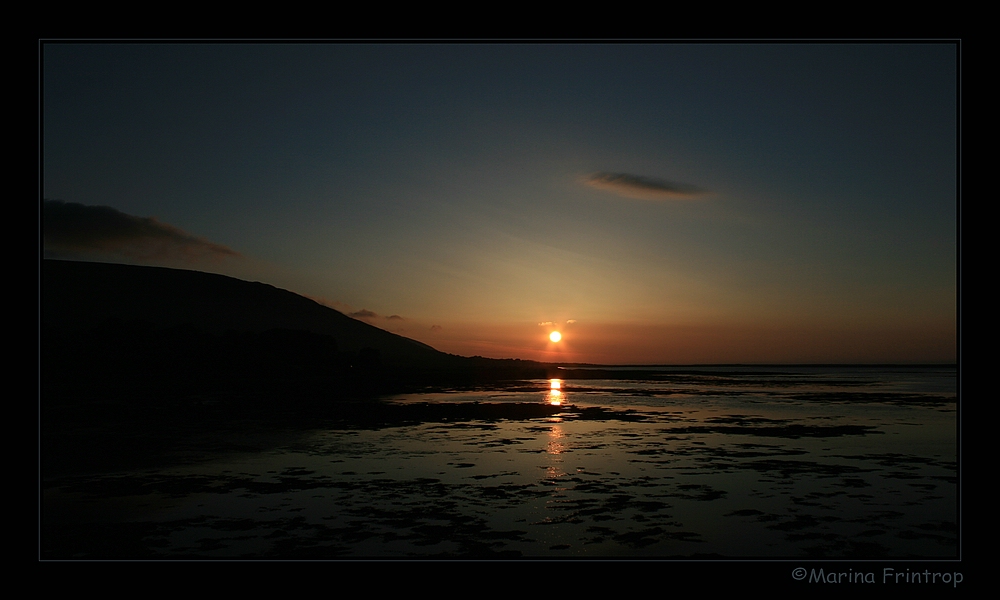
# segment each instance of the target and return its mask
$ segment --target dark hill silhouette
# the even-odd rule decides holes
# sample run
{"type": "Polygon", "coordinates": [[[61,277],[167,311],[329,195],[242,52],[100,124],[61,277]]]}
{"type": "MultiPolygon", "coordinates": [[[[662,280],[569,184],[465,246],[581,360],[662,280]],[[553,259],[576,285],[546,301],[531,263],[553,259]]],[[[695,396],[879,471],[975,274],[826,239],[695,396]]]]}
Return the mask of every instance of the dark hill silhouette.
{"type": "Polygon", "coordinates": [[[209,333],[238,332],[299,331],[333,337],[340,351],[355,352],[376,350],[383,363],[396,365],[446,367],[462,363],[462,358],[440,352],[425,344],[379,329],[297,294],[262,283],[245,281],[217,274],[158,267],[52,260],[44,260],[42,267],[42,325],[44,331],[77,332],[95,329],[109,322],[140,323],[154,329],[186,327],[209,333]]]}
{"type": "Polygon", "coordinates": [[[378,329],[289,291],[219,275],[174,269],[113,264],[44,260],[41,275],[41,421],[43,460],[46,473],[109,468],[160,461],[182,446],[209,457],[215,451],[219,432],[228,432],[245,441],[282,429],[315,427],[321,423],[409,421],[416,417],[375,400],[381,396],[409,391],[479,385],[500,380],[543,378],[552,366],[530,361],[468,358],[442,353],[422,343],[378,329]]]}

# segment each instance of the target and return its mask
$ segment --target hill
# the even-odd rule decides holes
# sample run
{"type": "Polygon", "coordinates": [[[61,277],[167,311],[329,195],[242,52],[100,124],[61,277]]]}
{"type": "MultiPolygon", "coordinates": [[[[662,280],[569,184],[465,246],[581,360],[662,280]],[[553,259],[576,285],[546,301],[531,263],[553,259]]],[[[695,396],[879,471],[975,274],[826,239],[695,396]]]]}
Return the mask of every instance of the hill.
{"type": "Polygon", "coordinates": [[[339,351],[358,352],[365,349],[377,351],[382,362],[393,365],[451,366],[456,364],[457,357],[440,352],[425,344],[376,328],[302,296],[264,283],[244,281],[221,275],[169,268],[53,260],[44,260],[42,267],[42,332],[80,333],[113,323],[138,323],[155,330],[183,327],[214,334],[229,332],[259,333],[276,330],[309,332],[332,337],[339,351]]]}
{"type": "Polygon", "coordinates": [[[381,396],[438,387],[476,386],[497,380],[543,378],[551,366],[530,361],[466,358],[442,353],[424,344],[379,329],[289,291],[219,275],[166,268],[44,260],[41,275],[40,411],[44,470],[49,473],[155,463],[185,448],[201,456],[269,439],[277,431],[349,422],[369,426],[373,423],[413,421],[411,409],[374,401],[381,396]],[[240,441],[219,445],[226,435],[240,441]]]}

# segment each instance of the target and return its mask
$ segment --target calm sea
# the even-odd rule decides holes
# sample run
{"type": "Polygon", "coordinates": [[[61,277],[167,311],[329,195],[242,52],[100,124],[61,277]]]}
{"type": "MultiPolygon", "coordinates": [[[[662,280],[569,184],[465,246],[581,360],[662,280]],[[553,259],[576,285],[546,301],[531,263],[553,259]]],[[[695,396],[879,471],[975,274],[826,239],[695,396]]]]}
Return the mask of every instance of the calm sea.
{"type": "MultiPolygon", "coordinates": [[[[230,454],[198,464],[47,482],[47,501],[89,507],[89,523],[133,532],[120,557],[275,558],[531,557],[954,558],[957,554],[957,384],[955,367],[771,367],[647,367],[632,379],[559,379],[526,381],[497,388],[402,395],[384,401],[412,405],[438,417],[382,426],[327,428],[297,433],[265,452],[230,454]],[[487,418],[449,418],[433,405],[502,405],[487,418]],[[515,407],[541,405],[553,407],[545,416],[520,416],[515,407]]],[[[73,556],[92,556],[85,544],[77,544],[73,556]]]]}

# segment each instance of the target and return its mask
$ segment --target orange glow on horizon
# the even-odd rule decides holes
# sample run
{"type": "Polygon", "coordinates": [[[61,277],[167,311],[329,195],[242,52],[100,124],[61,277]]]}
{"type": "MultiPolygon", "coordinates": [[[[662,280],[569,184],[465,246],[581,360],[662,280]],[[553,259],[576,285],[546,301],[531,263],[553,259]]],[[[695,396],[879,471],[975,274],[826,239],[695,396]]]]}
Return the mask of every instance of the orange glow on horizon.
{"type": "Polygon", "coordinates": [[[957,335],[955,321],[941,322],[930,320],[917,326],[867,323],[845,325],[834,323],[762,323],[748,324],[739,322],[675,324],[618,322],[581,322],[572,324],[571,334],[563,334],[558,344],[549,339],[555,324],[525,321],[492,324],[444,323],[444,330],[413,337],[441,351],[464,356],[480,356],[499,359],[515,358],[557,363],[630,364],[683,364],[870,363],[955,362],[957,335]]]}

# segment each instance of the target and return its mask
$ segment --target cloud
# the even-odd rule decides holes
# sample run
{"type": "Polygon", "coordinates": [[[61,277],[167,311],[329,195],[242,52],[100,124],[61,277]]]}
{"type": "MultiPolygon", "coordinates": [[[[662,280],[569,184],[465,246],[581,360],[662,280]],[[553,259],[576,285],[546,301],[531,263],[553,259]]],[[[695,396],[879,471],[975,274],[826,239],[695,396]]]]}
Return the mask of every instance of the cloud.
{"type": "Polygon", "coordinates": [[[539,322],[538,325],[541,326],[549,326],[553,324],[553,322],[551,321],[548,321],[544,322],[539,322]]]}
{"type": "Polygon", "coordinates": [[[372,311],[365,309],[360,310],[347,315],[355,318],[362,319],[375,318],[379,316],[378,314],[372,311]]]}
{"type": "Polygon", "coordinates": [[[650,178],[624,173],[599,172],[588,177],[584,182],[591,187],[611,192],[624,197],[649,200],[664,200],[691,199],[704,194],[705,190],[686,184],[650,178]]]}
{"type": "Polygon", "coordinates": [[[396,314],[385,317],[388,320],[404,320],[404,318],[396,314]]]}
{"type": "Polygon", "coordinates": [[[136,217],[105,206],[91,206],[46,199],[43,205],[43,242],[46,256],[71,257],[90,254],[114,255],[131,259],[148,260],[176,260],[191,262],[239,257],[239,253],[229,248],[189,234],[180,229],[153,218],[136,217]]]}
{"type": "Polygon", "coordinates": [[[431,331],[440,331],[443,329],[442,326],[438,325],[432,325],[430,328],[431,331]]]}
{"type": "Polygon", "coordinates": [[[348,314],[352,309],[348,304],[338,301],[330,300],[324,297],[311,295],[303,293],[299,294],[327,307],[338,311],[344,314],[348,314]]]}

